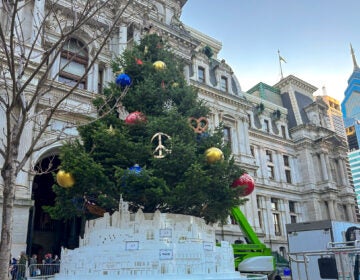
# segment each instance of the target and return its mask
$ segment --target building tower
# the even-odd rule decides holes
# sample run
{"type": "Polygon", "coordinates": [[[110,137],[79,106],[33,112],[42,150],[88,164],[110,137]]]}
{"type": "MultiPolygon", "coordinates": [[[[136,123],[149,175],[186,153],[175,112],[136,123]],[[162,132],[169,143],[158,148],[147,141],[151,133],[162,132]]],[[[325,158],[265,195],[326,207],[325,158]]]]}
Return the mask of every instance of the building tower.
{"type": "Polygon", "coordinates": [[[343,117],[343,115],[341,111],[340,102],[336,99],[327,95],[327,93],[325,87],[323,87],[323,94],[319,96],[317,96],[317,100],[321,100],[327,104],[328,108],[327,112],[330,124],[330,128],[339,136],[345,139],[346,139],[346,135],[343,117]]]}
{"type": "Polygon", "coordinates": [[[350,47],[353,64],[353,72],[348,80],[348,86],[345,92],[345,97],[341,105],[343,114],[344,121],[347,137],[349,148],[349,152],[348,154],[353,181],[358,203],[359,205],[360,197],[360,152],[359,148],[360,136],[360,69],[358,65],[356,60],[355,53],[351,44],[350,43],[350,47]]]}

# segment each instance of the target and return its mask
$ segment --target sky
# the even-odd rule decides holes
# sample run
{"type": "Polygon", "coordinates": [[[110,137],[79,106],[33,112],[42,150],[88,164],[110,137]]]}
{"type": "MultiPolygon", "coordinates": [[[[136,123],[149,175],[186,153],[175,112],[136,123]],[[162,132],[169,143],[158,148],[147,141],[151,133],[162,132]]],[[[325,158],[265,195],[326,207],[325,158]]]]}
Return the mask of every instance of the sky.
{"type": "Polygon", "coordinates": [[[221,42],[222,48],[217,59],[224,59],[233,70],[240,83],[242,90],[246,91],[258,83],[263,82],[269,85],[275,85],[281,78],[278,50],[287,63],[282,63],[283,76],[293,75],[305,81],[318,88],[314,95],[322,95],[324,86],[327,94],[337,99],[341,102],[344,97],[344,92],[347,86],[347,81],[353,71],[353,63],[350,50],[350,44],[352,44],[358,64],[360,66],[360,0],[215,0],[187,0],[182,12],[181,19],[183,23],[221,42]]]}

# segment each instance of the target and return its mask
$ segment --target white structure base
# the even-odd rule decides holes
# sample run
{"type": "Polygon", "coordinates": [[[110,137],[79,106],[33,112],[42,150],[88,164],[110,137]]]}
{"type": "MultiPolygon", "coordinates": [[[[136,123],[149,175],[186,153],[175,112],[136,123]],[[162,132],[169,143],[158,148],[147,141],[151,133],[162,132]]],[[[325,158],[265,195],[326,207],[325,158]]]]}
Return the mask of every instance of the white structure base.
{"type": "Polygon", "coordinates": [[[234,270],[233,250],[229,242],[222,242],[219,248],[215,243],[215,232],[214,228],[206,224],[203,219],[191,216],[156,212],[148,214],[140,210],[132,215],[128,210],[128,204],[120,200],[119,211],[110,216],[106,213],[104,217],[94,220],[88,221],[83,239],[81,239],[79,248],[73,250],[63,249],[61,256],[61,272],[54,276],[56,280],[70,279],[75,280],[121,279],[125,280],[142,279],[172,279],[176,280],[187,279],[223,279],[229,280],[248,279],[234,270]]]}

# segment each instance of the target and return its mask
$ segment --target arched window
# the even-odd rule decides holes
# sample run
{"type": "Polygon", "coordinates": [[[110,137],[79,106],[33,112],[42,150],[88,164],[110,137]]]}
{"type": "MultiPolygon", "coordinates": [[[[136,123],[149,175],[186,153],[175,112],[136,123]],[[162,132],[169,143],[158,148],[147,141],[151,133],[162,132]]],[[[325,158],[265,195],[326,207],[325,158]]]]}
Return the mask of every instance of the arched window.
{"type": "Polygon", "coordinates": [[[87,81],[86,76],[82,78],[86,70],[88,63],[88,54],[86,48],[84,44],[78,40],[72,38],[66,42],[61,53],[60,64],[59,81],[66,84],[70,86],[74,86],[79,81],[78,88],[82,89],[86,89],[86,85],[87,81]]]}

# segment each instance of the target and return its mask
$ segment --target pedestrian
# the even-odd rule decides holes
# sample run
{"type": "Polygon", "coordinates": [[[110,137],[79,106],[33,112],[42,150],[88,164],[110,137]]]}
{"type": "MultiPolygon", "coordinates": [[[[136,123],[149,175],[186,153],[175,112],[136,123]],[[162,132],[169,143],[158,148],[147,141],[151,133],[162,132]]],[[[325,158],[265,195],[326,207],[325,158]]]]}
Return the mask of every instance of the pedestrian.
{"type": "Polygon", "coordinates": [[[54,265],[53,270],[54,268],[54,273],[59,273],[60,269],[60,260],[58,256],[59,255],[54,255],[53,263],[54,265]]]}
{"type": "Polygon", "coordinates": [[[37,264],[37,255],[35,254],[33,254],[29,261],[29,268],[30,276],[32,277],[36,276],[37,264]]]}
{"type": "Polygon", "coordinates": [[[10,268],[11,280],[16,280],[17,278],[18,265],[17,260],[16,258],[12,258],[10,265],[10,268]]]}
{"type": "Polygon", "coordinates": [[[52,264],[53,266],[52,262],[53,263],[52,255],[51,253],[47,253],[46,255],[45,253],[45,259],[43,260],[44,268],[44,273],[42,274],[47,275],[52,275],[53,273],[52,264]]]}
{"type": "Polygon", "coordinates": [[[25,273],[26,269],[27,257],[26,253],[23,251],[22,251],[19,258],[18,265],[18,280],[25,280],[25,273]]]}

